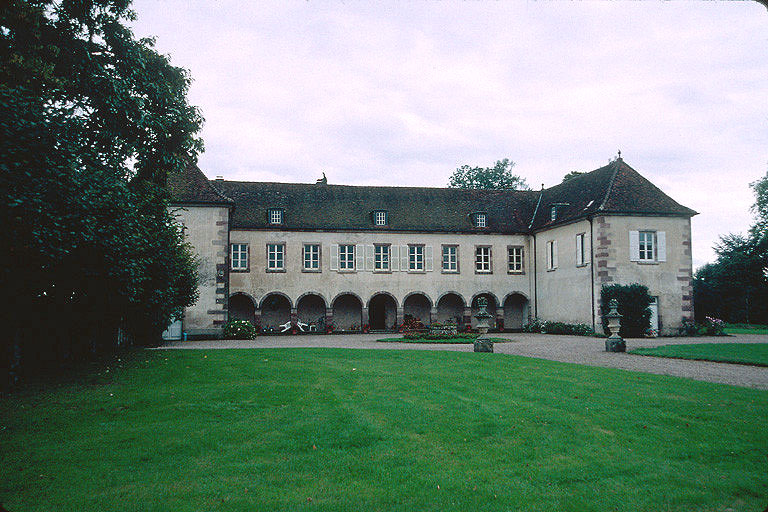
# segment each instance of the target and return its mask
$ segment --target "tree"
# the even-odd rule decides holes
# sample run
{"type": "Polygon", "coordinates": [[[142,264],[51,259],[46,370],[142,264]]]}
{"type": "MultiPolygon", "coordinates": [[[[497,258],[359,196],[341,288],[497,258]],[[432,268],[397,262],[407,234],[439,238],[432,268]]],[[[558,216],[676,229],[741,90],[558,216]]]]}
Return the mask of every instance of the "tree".
{"type": "Polygon", "coordinates": [[[512,174],[511,170],[515,163],[506,158],[505,159],[497,161],[494,167],[484,168],[464,165],[456,169],[449,179],[449,187],[455,188],[474,189],[503,189],[530,190],[524,179],[519,176],[512,174]]]}
{"type": "Polygon", "coordinates": [[[652,299],[646,286],[635,283],[630,285],[604,285],[601,290],[601,312],[604,332],[608,332],[606,314],[610,313],[610,300],[615,298],[618,302],[618,312],[622,315],[619,335],[623,337],[643,337],[650,326],[651,311],[648,309],[652,299]]]}
{"type": "Polygon", "coordinates": [[[747,235],[730,234],[721,237],[719,244],[715,246],[717,260],[700,268],[696,273],[694,280],[694,299],[696,320],[700,322],[707,316],[719,318],[731,322],[755,322],[766,323],[768,319],[768,173],[766,176],[751,184],[756,198],[752,208],[756,215],[755,223],[750,229],[747,235]]]}
{"type": "Polygon", "coordinates": [[[587,173],[576,171],[571,171],[563,177],[562,183],[564,183],[572,179],[587,173]]]}
{"type": "Polygon", "coordinates": [[[172,317],[194,302],[196,291],[195,260],[169,210],[165,184],[167,173],[189,164],[203,147],[196,135],[202,123],[200,113],[185,100],[190,77],[154,50],[152,39],[136,40],[124,23],[135,15],[128,9],[129,0],[38,1],[4,1],[0,10],[0,153],[0,236],[4,241],[0,254],[0,289],[15,306],[0,313],[0,320],[7,331],[0,354],[0,372],[17,373],[19,368],[56,364],[115,346],[123,338],[116,335],[119,325],[143,343],[156,339],[172,317]]]}

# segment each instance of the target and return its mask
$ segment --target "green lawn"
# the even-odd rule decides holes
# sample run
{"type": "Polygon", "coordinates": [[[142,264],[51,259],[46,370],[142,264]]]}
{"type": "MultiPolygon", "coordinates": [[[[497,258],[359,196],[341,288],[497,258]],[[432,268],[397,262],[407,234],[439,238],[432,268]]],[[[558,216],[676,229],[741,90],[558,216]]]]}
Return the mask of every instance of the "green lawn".
{"type": "Polygon", "coordinates": [[[713,361],[768,366],[768,343],[713,343],[708,344],[667,345],[653,348],[640,348],[634,349],[629,353],[651,356],[713,361]]]}
{"type": "Polygon", "coordinates": [[[388,511],[757,511],[768,505],[768,392],[675,378],[501,355],[447,352],[322,349],[275,349],[271,350],[163,351],[138,352],[98,375],[46,391],[32,390],[0,400],[0,499],[10,511],[299,511],[303,510],[388,511]]]}
{"type": "Polygon", "coordinates": [[[768,335],[768,326],[764,325],[754,324],[726,324],[725,329],[725,333],[730,334],[755,334],[768,335]]]}

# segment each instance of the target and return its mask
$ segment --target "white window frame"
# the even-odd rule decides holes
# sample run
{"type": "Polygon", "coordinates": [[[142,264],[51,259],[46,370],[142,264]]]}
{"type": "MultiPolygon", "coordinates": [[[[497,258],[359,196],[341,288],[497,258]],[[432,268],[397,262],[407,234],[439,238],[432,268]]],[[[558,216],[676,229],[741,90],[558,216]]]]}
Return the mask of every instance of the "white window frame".
{"type": "Polygon", "coordinates": [[[475,273],[488,274],[492,273],[492,247],[488,245],[479,245],[475,247],[475,273]]]}
{"type": "Polygon", "coordinates": [[[391,244],[374,244],[374,264],[373,268],[374,272],[391,272],[391,244]]]}
{"type": "Polygon", "coordinates": [[[459,249],[458,245],[442,245],[442,256],[441,261],[442,271],[445,273],[459,273],[459,249]]]}
{"type": "Polygon", "coordinates": [[[356,267],[355,266],[355,244],[339,244],[339,268],[338,266],[339,271],[354,271],[356,267]]]}
{"type": "Polygon", "coordinates": [[[585,233],[579,233],[576,236],[575,244],[576,242],[576,266],[583,266],[587,264],[587,254],[585,240],[585,233]]]}
{"type": "Polygon", "coordinates": [[[507,247],[508,265],[508,273],[513,274],[520,274],[524,273],[524,247],[520,245],[515,246],[511,245],[507,247]]]}
{"type": "Polygon", "coordinates": [[[286,256],[285,243],[280,243],[276,242],[274,243],[267,243],[266,250],[267,248],[267,265],[266,270],[269,272],[281,272],[285,271],[285,260],[286,256]]]}
{"type": "Polygon", "coordinates": [[[487,226],[487,214],[485,213],[480,212],[475,214],[475,221],[474,223],[476,228],[486,228],[487,226]]]}
{"type": "Polygon", "coordinates": [[[321,272],[321,244],[317,243],[305,243],[303,246],[302,269],[306,272],[321,272]]]}
{"type": "Polygon", "coordinates": [[[388,215],[386,210],[375,210],[374,213],[374,225],[379,226],[386,226],[388,223],[388,215]]]}
{"type": "Polygon", "coordinates": [[[279,208],[270,208],[268,211],[268,216],[269,224],[276,225],[283,224],[283,209],[279,208]]]}
{"type": "Polygon", "coordinates": [[[656,232],[652,231],[638,231],[638,261],[653,262],[657,260],[656,255],[657,248],[656,237],[656,232]]]}
{"type": "Polygon", "coordinates": [[[234,243],[230,245],[230,270],[237,271],[247,271],[249,268],[249,245],[244,243],[234,243]]]}
{"type": "Polygon", "coordinates": [[[408,271],[415,272],[425,272],[425,246],[422,244],[410,244],[408,247],[408,271]]]}
{"type": "Polygon", "coordinates": [[[547,270],[552,271],[558,269],[558,259],[557,240],[546,241],[546,248],[547,270]]]}

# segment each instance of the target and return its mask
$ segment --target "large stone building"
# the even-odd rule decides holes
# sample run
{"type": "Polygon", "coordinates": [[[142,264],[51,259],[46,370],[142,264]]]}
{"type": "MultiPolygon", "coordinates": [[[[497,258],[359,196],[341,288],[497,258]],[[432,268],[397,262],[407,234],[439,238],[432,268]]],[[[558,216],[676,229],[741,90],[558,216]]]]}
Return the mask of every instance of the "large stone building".
{"type": "Polygon", "coordinates": [[[696,212],[677,203],[619,158],[608,165],[542,191],[503,191],[413,187],[333,186],[321,181],[315,184],[266,183],[208,180],[196,166],[169,178],[175,209],[200,260],[200,297],[196,305],[186,310],[181,328],[191,336],[216,335],[228,318],[248,318],[267,330],[293,320],[311,324],[323,319],[337,330],[390,329],[401,324],[408,314],[426,324],[449,321],[471,324],[479,296],[487,297],[498,329],[519,329],[533,318],[588,324],[600,331],[600,291],[603,284],[646,284],[654,298],[652,322],[662,333],[674,333],[684,319],[693,317],[692,293],[691,218],[696,212]]]}

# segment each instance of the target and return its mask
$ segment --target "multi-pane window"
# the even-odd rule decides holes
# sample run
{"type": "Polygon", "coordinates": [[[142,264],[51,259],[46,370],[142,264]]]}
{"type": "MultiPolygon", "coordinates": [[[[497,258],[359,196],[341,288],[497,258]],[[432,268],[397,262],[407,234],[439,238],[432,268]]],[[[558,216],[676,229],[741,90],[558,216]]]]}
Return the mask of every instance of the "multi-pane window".
{"type": "Polygon", "coordinates": [[[387,215],[387,211],[383,210],[378,210],[374,212],[374,224],[377,226],[386,226],[388,222],[387,215]]]}
{"type": "Polygon", "coordinates": [[[374,271],[386,271],[390,270],[390,245],[374,245],[374,271]]]}
{"type": "Polygon", "coordinates": [[[269,222],[271,224],[283,224],[283,210],[278,208],[274,208],[268,210],[269,222]]]}
{"type": "Polygon", "coordinates": [[[523,246],[508,246],[508,272],[513,273],[523,273],[523,246]]]}
{"type": "Polygon", "coordinates": [[[231,244],[231,258],[230,258],[232,270],[248,270],[248,244],[231,244]]]}
{"type": "Polygon", "coordinates": [[[476,249],[476,272],[483,273],[491,273],[491,247],[487,246],[477,246],[476,249]]]}
{"type": "Polygon", "coordinates": [[[576,235],[576,266],[586,265],[586,262],[585,235],[584,233],[579,233],[581,234],[576,235]]]}
{"type": "Polygon", "coordinates": [[[285,270],[285,244],[267,244],[267,270],[275,271],[285,270]]]}
{"type": "Polygon", "coordinates": [[[442,268],[444,272],[458,272],[458,247],[454,245],[444,245],[442,248],[442,268]]]}
{"type": "Polygon", "coordinates": [[[354,260],[355,260],[355,245],[339,245],[339,270],[354,270],[355,268],[354,260]]]}
{"type": "Polygon", "coordinates": [[[655,232],[651,231],[639,231],[639,259],[642,261],[652,261],[655,259],[654,254],[654,246],[655,232]]]}
{"type": "Polygon", "coordinates": [[[475,223],[475,227],[481,228],[485,228],[487,225],[487,221],[486,214],[484,213],[476,213],[474,217],[475,223]]]}
{"type": "Polygon", "coordinates": [[[412,271],[424,271],[424,245],[409,245],[408,248],[409,265],[408,269],[412,271]]]}
{"type": "Polygon", "coordinates": [[[303,262],[303,266],[304,270],[313,271],[320,271],[320,244],[304,244],[303,262]]]}

